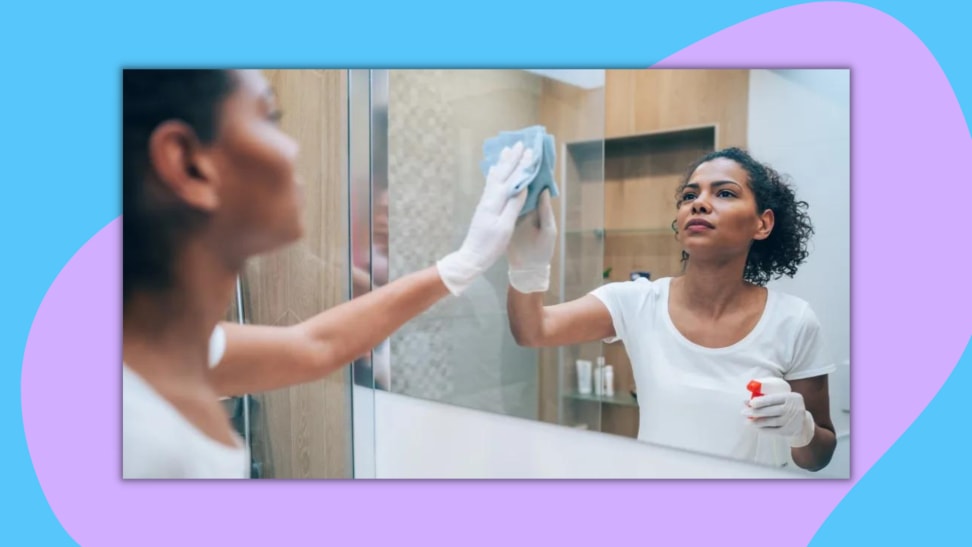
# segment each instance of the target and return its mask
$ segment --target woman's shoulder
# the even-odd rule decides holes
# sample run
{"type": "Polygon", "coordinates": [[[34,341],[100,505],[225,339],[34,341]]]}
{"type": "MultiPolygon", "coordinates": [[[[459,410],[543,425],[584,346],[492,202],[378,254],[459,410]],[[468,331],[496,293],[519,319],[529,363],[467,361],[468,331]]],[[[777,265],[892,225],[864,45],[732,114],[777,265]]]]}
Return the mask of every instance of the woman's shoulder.
{"type": "Polygon", "coordinates": [[[811,304],[804,298],[788,292],[773,288],[767,288],[769,295],[774,301],[773,312],[778,322],[799,329],[810,328],[814,329],[819,327],[819,321],[811,304]]]}
{"type": "Polygon", "coordinates": [[[660,278],[655,280],[651,280],[642,277],[634,280],[609,282],[604,284],[592,291],[596,293],[620,293],[633,295],[638,294],[643,295],[660,294],[667,291],[671,278],[660,278]]]}
{"type": "Polygon", "coordinates": [[[612,315],[633,313],[642,314],[650,310],[657,309],[657,305],[666,300],[669,278],[654,280],[640,278],[632,281],[622,281],[607,283],[590,292],[594,296],[604,303],[612,315]]]}

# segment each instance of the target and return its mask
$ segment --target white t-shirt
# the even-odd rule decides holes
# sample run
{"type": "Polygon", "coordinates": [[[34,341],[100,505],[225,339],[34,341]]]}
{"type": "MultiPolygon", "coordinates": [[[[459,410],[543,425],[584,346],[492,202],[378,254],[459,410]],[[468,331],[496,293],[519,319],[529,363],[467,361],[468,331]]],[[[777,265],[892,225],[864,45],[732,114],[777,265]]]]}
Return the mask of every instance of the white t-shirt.
{"type": "Polygon", "coordinates": [[[590,292],[607,306],[617,335],[605,342],[623,341],[632,365],[639,407],[639,440],[652,443],[771,465],[783,465],[790,461],[788,442],[778,437],[760,433],[746,423],[741,411],[750,394],[746,388],[749,380],[770,377],[795,380],[830,374],[837,368],[824,354],[818,319],[806,301],[769,288],[764,312],[753,330],[740,341],[730,346],[716,349],[703,347],[688,340],[675,327],[668,310],[670,277],[652,281],[643,278],[630,282],[610,283],[590,292]]]}
{"type": "MultiPolygon", "coordinates": [[[[239,479],[249,477],[249,454],[243,441],[234,433],[235,447],[224,445],[207,436],[187,420],[142,378],[123,363],[123,479],[239,479]]],[[[210,365],[215,366],[221,358],[225,347],[225,333],[217,326],[210,341],[210,365]]]]}

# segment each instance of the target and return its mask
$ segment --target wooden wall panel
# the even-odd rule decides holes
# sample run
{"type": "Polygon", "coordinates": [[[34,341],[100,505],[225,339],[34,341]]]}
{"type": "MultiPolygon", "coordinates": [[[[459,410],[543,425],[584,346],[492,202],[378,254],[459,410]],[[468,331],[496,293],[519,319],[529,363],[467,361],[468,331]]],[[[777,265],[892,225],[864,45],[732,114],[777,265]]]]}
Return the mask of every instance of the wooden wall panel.
{"type": "MultiPolygon", "coordinates": [[[[348,249],[346,179],[347,167],[346,70],[266,70],[265,74],[276,91],[283,114],[282,127],[300,142],[299,173],[305,184],[304,222],[305,235],[302,241],[278,252],[251,260],[244,273],[245,309],[249,324],[292,325],[347,300],[348,292],[348,249]]],[[[251,421],[254,457],[262,463],[264,478],[349,478],[353,477],[351,433],[350,370],[346,368],[323,380],[292,388],[254,395],[255,406],[251,421]]]]}
{"type": "Polygon", "coordinates": [[[705,125],[718,125],[717,148],[744,145],[746,141],[748,110],[749,70],[650,69],[642,70],[608,70],[606,77],[607,110],[605,134],[607,138],[619,137],[705,125]]]}

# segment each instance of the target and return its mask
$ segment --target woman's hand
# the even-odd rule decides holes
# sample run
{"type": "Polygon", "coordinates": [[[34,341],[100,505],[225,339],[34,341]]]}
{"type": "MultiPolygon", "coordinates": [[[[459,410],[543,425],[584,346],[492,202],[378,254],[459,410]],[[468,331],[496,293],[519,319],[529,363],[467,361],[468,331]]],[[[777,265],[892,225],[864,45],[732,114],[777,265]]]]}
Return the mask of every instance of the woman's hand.
{"type": "Polygon", "coordinates": [[[803,397],[800,393],[790,392],[789,393],[765,395],[751,399],[743,410],[743,415],[750,418],[750,423],[764,432],[784,437],[789,441],[791,447],[797,448],[809,445],[813,438],[816,427],[812,414],[806,408],[803,397]]]}
{"type": "Polygon", "coordinates": [[[450,254],[438,261],[437,268],[444,284],[453,295],[459,295],[472,284],[475,279],[493,265],[506,249],[512,236],[515,224],[527,196],[526,187],[516,196],[510,196],[511,187],[525,176],[525,170],[533,160],[532,150],[524,150],[522,143],[517,143],[513,148],[504,148],[497,163],[489,171],[483,193],[475,212],[465,240],[459,250],[450,254]]]}
{"type": "Polygon", "coordinates": [[[540,194],[537,208],[523,217],[516,226],[508,250],[510,291],[508,291],[507,306],[511,332],[519,345],[527,347],[548,347],[560,345],[570,345],[600,340],[615,336],[614,324],[609,310],[601,300],[589,294],[573,301],[545,307],[543,293],[549,289],[550,265],[556,248],[557,228],[549,190],[540,194]]]}
{"type": "Polygon", "coordinates": [[[557,231],[556,221],[550,199],[549,190],[545,190],[540,196],[537,208],[526,215],[516,226],[507,253],[509,264],[509,280],[512,287],[521,293],[545,292],[549,289],[550,265],[555,251],[557,231]]]}

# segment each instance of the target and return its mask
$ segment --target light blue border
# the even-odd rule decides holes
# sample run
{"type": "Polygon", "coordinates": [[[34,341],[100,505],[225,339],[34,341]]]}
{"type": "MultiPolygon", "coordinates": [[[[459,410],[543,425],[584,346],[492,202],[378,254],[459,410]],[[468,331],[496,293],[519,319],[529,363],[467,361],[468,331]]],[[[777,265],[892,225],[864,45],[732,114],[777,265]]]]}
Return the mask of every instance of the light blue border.
{"type": "MultiPolygon", "coordinates": [[[[4,163],[4,212],[0,217],[6,252],[0,362],[0,426],[4,440],[0,466],[4,470],[0,535],[20,545],[73,545],[49,510],[36,481],[25,444],[20,413],[20,362],[33,315],[52,281],[71,255],[92,235],[119,214],[119,67],[132,64],[286,66],[501,66],[646,66],[711,34],[764,12],[798,3],[772,1],[668,3],[624,2],[584,4],[503,2],[467,5],[451,2],[367,2],[359,5],[303,2],[282,3],[169,1],[162,3],[49,3],[5,2],[0,9],[0,48],[6,61],[0,96],[6,111],[0,134],[4,163]],[[556,49],[546,44],[565,35],[579,39],[558,39],[556,49]]],[[[965,456],[960,446],[968,412],[960,403],[969,386],[967,371],[971,359],[968,351],[947,386],[914,426],[848,497],[819,533],[822,544],[844,537],[867,513],[893,537],[930,526],[939,531],[967,532],[966,515],[946,497],[969,486],[968,471],[946,475],[955,459],[965,456]],[[915,501],[919,495],[921,502],[889,508],[887,500],[915,501]],[[913,497],[891,497],[895,489],[913,497]]],[[[888,13],[916,32],[942,65],[967,116],[972,100],[972,64],[968,62],[969,5],[899,1],[865,2],[888,13]]]]}

